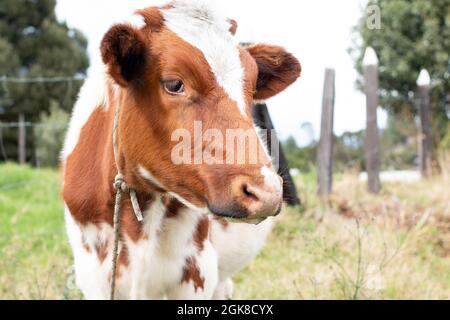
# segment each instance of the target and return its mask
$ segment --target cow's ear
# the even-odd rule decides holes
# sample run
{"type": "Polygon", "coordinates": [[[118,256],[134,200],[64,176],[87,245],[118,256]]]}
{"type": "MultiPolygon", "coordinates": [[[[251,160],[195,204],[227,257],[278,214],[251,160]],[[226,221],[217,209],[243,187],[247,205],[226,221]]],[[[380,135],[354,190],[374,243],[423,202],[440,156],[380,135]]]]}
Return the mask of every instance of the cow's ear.
{"type": "Polygon", "coordinates": [[[103,61],[108,68],[108,71],[112,78],[120,85],[125,87],[127,86],[142,75],[146,63],[147,55],[146,51],[147,51],[145,42],[137,29],[128,24],[117,24],[110,28],[110,29],[105,35],[101,43],[101,53],[103,61]]]}
{"type": "Polygon", "coordinates": [[[294,82],[301,75],[301,66],[298,60],[291,54],[287,52],[284,48],[276,46],[261,44],[248,47],[248,51],[255,60],[258,67],[258,76],[256,90],[254,97],[255,100],[265,100],[274,96],[285,89],[294,82]]]}

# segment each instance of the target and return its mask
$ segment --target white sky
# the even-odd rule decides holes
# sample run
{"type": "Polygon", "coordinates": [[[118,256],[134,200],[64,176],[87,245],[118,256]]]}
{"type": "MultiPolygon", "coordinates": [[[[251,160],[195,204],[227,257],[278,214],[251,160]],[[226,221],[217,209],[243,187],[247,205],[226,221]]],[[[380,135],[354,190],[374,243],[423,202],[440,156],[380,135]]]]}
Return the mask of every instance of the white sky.
{"type": "MultiPolygon", "coordinates": [[[[354,88],[357,75],[347,50],[351,45],[351,29],[357,22],[362,13],[366,0],[348,0],[344,1],[328,0],[302,0],[298,1],[286,0],[221,0],[220,6],[228,16],[236,20],[239,26],[237,36],[239,40],[262,42],[284,46],[300,60],[303,69],[302,76],[294,85],[278,96],[268,101],[269,108],[277,130],[283,140],[292,134],[300,145],[308,143],[308,133],[301,129],[301,124],[307,122],[312,124],[315,137],[320,134],[320,120],[324,73],[326,67],[335,67],[336,74],[335,133],[340,134],[346,131],[357,131],[365,127],[365,97],[354,88]]],[[[103,35],[113,23],[127,21],[134,10],[151,5],[157,5],[170,2],[167,0],[58,0],[57,13],[59,19],[64,20],[72,27],[80,29],[89,39],[89,52],[92,63],[100,63],[99,44],[103,35]]],[[[385,121],[385,114],[380,114],[381,126],[385,121]]]]}

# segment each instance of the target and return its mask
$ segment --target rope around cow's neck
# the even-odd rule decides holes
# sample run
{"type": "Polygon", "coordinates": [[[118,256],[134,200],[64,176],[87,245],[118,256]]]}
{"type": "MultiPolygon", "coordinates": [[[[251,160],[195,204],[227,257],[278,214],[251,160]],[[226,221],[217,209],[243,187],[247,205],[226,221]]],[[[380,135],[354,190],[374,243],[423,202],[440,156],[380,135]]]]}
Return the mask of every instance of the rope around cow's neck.
{"type": "Polygon", "coordinates": [[[114,158],[117,171],[117,174],[113,185],[116,192],[113,223],[114,229],[114,241],[112,257],[112,273],[111,286],[110,299],[114,301],[115,297],[116,274],[117,270],[118,248],[120,233],[120,226],[121,218],[120,220],[121,209],[122,193],[129,193],[134,213],[139,222],[143,222],[143,216],[138,201],[136,191],[128,187],[124,180],[124,178],[119,165],[118,142],[118,133],[117,135],[118,128],[120,109],[120,104],[118,104],[115,112],[113,130],[113,142],[114,158]]]}

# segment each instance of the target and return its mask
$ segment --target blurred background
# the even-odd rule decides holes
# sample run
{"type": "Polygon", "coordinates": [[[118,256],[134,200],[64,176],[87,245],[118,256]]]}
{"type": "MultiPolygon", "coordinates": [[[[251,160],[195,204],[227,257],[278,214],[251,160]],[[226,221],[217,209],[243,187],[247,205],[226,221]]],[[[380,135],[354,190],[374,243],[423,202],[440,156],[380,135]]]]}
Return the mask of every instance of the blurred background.
{"type": "MultiPolygon", "coordinates": [[[[268,246],[257,260],[237,277],[237,298],[354,299],[450,298],[450,0],[350,0],[343,2],[328,0],[306,1],[273,0],[243,1],[231,0],[220,4],[228,16],[238,21],[238,40],[242,42],[265,42],[284,46],[298,57],[303,67],[302,78],[285,92],[267,103],[294,178],[302,205],[288,208],[275,229],[268,246]],[[274,280],[274,273],[282,274],[274,280]]],[[[100,64],[99,42],[112,23],[137,20],[132,15],[134,10],[150,5],[159,5],[166,2],[157,0],[76,1],[64,0],[0,0],[0,298],[50,299],[81,298],[74,285],[70,252],[65,239],[63,223],[63,206],[59,198],[58,158],[73,105],[85,77],[100,64]]]]}

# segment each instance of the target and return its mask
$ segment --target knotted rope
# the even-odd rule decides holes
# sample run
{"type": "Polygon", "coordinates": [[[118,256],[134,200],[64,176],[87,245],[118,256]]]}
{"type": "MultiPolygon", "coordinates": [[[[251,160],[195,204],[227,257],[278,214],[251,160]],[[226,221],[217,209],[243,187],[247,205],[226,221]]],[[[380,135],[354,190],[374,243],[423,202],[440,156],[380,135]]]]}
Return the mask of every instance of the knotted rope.
{"type": "Polygon", "coordinates": [[[118,128],[120,109],[120,105],[118,105],[115,112],[113,130],[113,144],[114,156],[117,173],[113,186],[116,191],[113,222],[114,230],[114,243],[112,257],[112,274],[110,298],[111,300],[115,300],[116,273],[117,269],[118,249],[120,233],[122,193],[129,193],[134,213],[139,222],[143,222],[143,216],[138,201],[137,195],[134,189],[129,188],[125,181],[119,165],[118,146],[118,133],[117,135],[118,128]]]}

